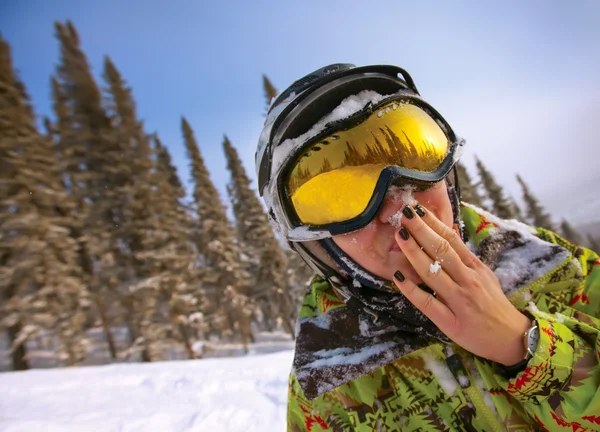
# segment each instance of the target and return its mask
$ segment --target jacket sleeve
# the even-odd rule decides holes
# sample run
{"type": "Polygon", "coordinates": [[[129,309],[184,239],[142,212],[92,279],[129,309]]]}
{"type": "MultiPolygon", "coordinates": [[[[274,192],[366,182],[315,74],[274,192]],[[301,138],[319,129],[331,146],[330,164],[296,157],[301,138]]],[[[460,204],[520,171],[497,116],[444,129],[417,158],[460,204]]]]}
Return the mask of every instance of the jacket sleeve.
{"type": "Polygon", "coordinates": [[[524,408],[542,430],[554,431],[567,430],[571,431],[600,430],[600,261],[596,253],[582,248],[574,248],[574,255],[581,265],[584,278],[573,288],[552,293],[541,293],[532,299],[537,303],[530,303],[528,310],[537,319],[540,329],[540,340],[535,353],[525,370],[509,380],[496,374],[497,381],[508,393],[521,402],[524,408]],[[550,313],[541,312],[537,306],[544,301],[544,306],[550,313]]]}

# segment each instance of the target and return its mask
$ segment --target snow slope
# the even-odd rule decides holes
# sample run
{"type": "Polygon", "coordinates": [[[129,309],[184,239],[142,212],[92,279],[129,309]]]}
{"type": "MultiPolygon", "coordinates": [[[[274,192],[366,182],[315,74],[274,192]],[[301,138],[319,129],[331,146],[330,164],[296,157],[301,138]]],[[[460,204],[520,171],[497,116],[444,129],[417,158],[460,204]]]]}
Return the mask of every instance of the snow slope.
{"type": "Polygon", "coordinates": [[[0,431],[7,432],[84,432],[100,431],[104,432],[235,431],[285,431],[287,380],[294,353],[290,350],[272,354],[235,358],[164,362],[148,364],[121,364],[61,369],[36,370],[0,374],[0,431]]]}

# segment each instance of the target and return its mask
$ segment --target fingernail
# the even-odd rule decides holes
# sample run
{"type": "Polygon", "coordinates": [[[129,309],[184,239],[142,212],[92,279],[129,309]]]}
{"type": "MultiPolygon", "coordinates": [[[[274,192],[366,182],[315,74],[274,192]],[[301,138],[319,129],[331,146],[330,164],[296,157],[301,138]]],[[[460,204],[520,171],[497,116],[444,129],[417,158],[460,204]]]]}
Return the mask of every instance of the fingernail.
{"type": "Polygon", "coordinates": [[[394,277],[401,282],[403,282],[405,279],[404,275],[399,271],[397,271],[394,273],[394,277]]]}
{"type": "Polygon", "coordinates": [[[412,209],[409,205],[406,205],[402,211],[405,217],[406,217],[409,219],[413,219],[414,217],[414,213],[412,209]]]}
{"type": "Polygon", "coordinates": [[[423,207],[418,204],[415,206],[415,210],[417,214],[421,217],[424,217],[426,213],[423,207]]]}
{"type": "Polygon", "coordinates": [[[402,239],[407,240],[409,239],[409,234],[405,227],[401,227],[399,231],[399,235],[400,235],[402,239]]]}

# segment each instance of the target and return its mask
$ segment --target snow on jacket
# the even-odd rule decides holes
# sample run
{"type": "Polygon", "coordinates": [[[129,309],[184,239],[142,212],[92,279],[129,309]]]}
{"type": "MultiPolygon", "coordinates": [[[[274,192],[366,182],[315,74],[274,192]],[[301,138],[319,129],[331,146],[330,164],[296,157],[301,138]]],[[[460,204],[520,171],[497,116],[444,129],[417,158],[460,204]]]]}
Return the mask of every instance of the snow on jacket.
{"type": "MultiPolygon", "coordinates": [[[[422,346],[390,358],[383,355],[376,368],[356,377],[357,364],[335,364],[330,360],[302,362],[297,352],[289,383],[288,414],[288,431],[427,431],[434,430],[497,431],[508,430],[531,431],[600,431],[600,261],[596,253],[569,243],[550,231],[532,228],[514,221],[501,220],[479,209],[463,205],[462,218],[470,239],[467,245],[494,270],[507,296],[516,308],[536,318],[541,331],[537,349],[524,371],[511,379],[505,378],[498,364],[476,356],[457,346],[430,340],[422,346]],[[317,363],[323,367],[309,369],[317,363]],[[495,240],[513,238],[508,242],[495,240]]],[[[316,277],[304,299],[297,326],[297,344],[302,341],[317,359],[324,345],[345,337],[343,328],[326,328],[320,337],[306,334],[306,322],[326,323],[336,310],[352,316],[351,308],[341,302],[327,282],[316,277]]],[[[345,349],[335,349],[343,355],[345,349]]]]}

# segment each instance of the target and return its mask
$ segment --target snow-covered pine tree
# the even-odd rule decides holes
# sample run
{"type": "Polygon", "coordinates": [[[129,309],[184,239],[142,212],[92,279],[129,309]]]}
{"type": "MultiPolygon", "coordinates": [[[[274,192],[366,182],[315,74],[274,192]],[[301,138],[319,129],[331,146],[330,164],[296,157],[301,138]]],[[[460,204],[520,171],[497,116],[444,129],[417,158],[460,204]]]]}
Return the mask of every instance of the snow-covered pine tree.
{"type": "Polygon", "coordinates": [[[171,156],[166,147],[165,148],[157,134],[154,134],[153,139],[155,147],[155,152],[157,156],[157,169],[161,174],[161,176],[167,180],[174,194],[170,198],[173,202],[180,203],[179,200],[185,198],[185,190],[177,173],[176,169],[173,164],[171,156]]]}
{"type": "Polygon", "coordinates": [[[76,220],[72,232],[78,243],[80,264],[84,272],[85,282],[93,296],[112,357],[116,357],[116,351],[111,331],[111,306],[121,303],[116,298],[115,288],[132,277],[130,264],[127,256],[123,251],[118,237],[119,225],[122,220],[121,210],[124,197],[121,190],[129,174],[129,168],[122,149],[111,126],[110,121],[102,106],[101,93],[92,75],[85,54],[81,49],[79,35],[70,21],[54,24],[60,47],[60,61],[57,68],[57,75],[53,82],[54,110],[56,114],[55,136],[56,150],[59,154],[65,187],[75,201],[74,213],[76,220]]]}
{"type": "Polygon", "coordinates": [[[529,223],[531,223],[535,226],[544,228],[550,230],[555,230],[549,214],[545,213],[545,211],[522,178],[518,174],[516,177],[522,189],[523,195],[523,200],[526,206],[526,214],[529,223]]]}
{"type": "Polygon", "coordinates": [[[249,297],[251,291],[252,279],[247,269],[247,263],[243,262],[245,255],[236,239],[235,232],[227,217],[226,210],[217,190],[212,181],[201,154],[192,129],[187,120],[183,117],[181,122],[184,139],[191,165],[191,172],[194,185],[193,197],[199,220],[199,231],[197,237],[197,246],[205,260],[203,282],[207,288],[207,299],[213,307],[211,320],[212,329],[222,334],[232,333],[238,334],[245,346],[253,337],[246,315],[254,315],[254,306],[249,297]],[[240,310],[244,310],[244,314],[240,315],[240,310]]]}
{"type": "Polygon", "coordinates": [[[141,336],[140,345],[148,350],[151,359],[160,359],[168,335],[182,343],[190,359],[195,357],[192,347],[190,321],[189,316],[199,312],[200,288],[197,276],[196,255],[195,247],[190,239],[190,224],[182,218],[176,201],[178,191],[174,191],[169,181],[169,174],[160,169],[148,136],[137,116],[133,95],[110,58],[105,57],[104,78],[107,84],[107,111],[110,115],[114,128],[130,162],[131,174],[122,191],[127,198],[123,206],[123,220],[119,237],[127,244],[137,281],[129,285],[123,296],[129,295],[135,322],[134,328],[141,336]],[[161,298],[168,299],[166,311],[161,311],[161,298]]]}
{"type": "Polygon", "coordinates": [[[295,309],[289,295],[287,288],[287,274],[288,264],[284,253],[271,228],[264,210],[250,184],[251,184],[237,152],[227,137],[224,136],[223,147],[231,177],[228,189],[233,210],[237,223],[237,235],[246,253],[250,258],[254,275],[254,281],[250,296],[260,307],[268,327],[273,327],[273,322],[279,319],[287,333],[293,336],[294,332],[295,309]]]}
{"type": "Polygon", "coordinates": [[[472,204],[481,208],[486,209],[483,203],[483,201],[465,166],[458,161],[456,165],[461,195],[461,199],[466,202],[472,204]]]}
{"type": "Polygon", "coordinates": [[[512,219],[516,218],[514,210],[509,201],[505,196],[502,188],[495,180],[494,176],[488,171],[480,160],[476,156],[476,163],[480,179],[489,201],[488,208],[496,215],[504,219],[512,219]]]}
{"type": "Polygon", "coordinates": [[[273,99],[277,96],[278,92],[277,90],[266,75],[267,74],[263,74],[263,88],[266,101],[266,107],[265,112],[267,112],[270,106],[273,99]]]}
{"type": "Polygon", "coordinates": [[[83,234],[86,223],[85,216],[90,209],[85,197],[84,179],[85,173],[78,164],[83,158],[82,142],[77,140],[74,126],[71,122],[72,117],[68,109],[68,102],[62,93],[58,80],[53,76],[51,82],[53,101],[53,109],[57,120],[54,124],[47,118],[46,127],[49,137],[53,140],[56,152],[60,155],[61,177],[65,190],[69,190],[69,197],[73,203],[73,209],[64,211],[63,215],[71,215],[71,237],[77,241],[78,262],[82,270],[82,277],[93,300],[107,342],[110,358],[117,359],[117,350],[110,325],[105,299],[101,287],[97,282],[98,273],[95,269],[86,238],[83,234]]]}
{"type": "Polygon", "coordinates": [[[290,249],[286,249],[285,253],[288,261],[287,280],[288,291],[293,302],[293,308],[296,313],[299,311],[310,282],[316,273],[302,260],[298,254],[290,249]]]}
{"type": "Polygon", "coordinates": [[[514,214],[514,218],[518,220],[518,221],[525,222],[525,219],[521,210],[515,199],[511,196],[510,197],[509,195],[508,200],[512,209],[512,213],[514,214]]]}
{"type": "Polygon", "coordinates": [[[80,277],[80,269],[77,263],[77,244],[70,236],[71,219],[68,213],[70,201],[60,180],[60,172],[52,143],[47,137],[39,133],[35,125],[35,117],[26,90],[13,69],[9,45],[0,37],[0,184],[0,293],[0,326],[7,328],[13,354],[13,366],[17,371],[28,368],[24,345],[29,338],[44,332],[59,342],[57,356],[64,364],[75,365],[85,358],[87,347],[84,331],[85,311],[90,306],[88,295],[80,277]]]}

